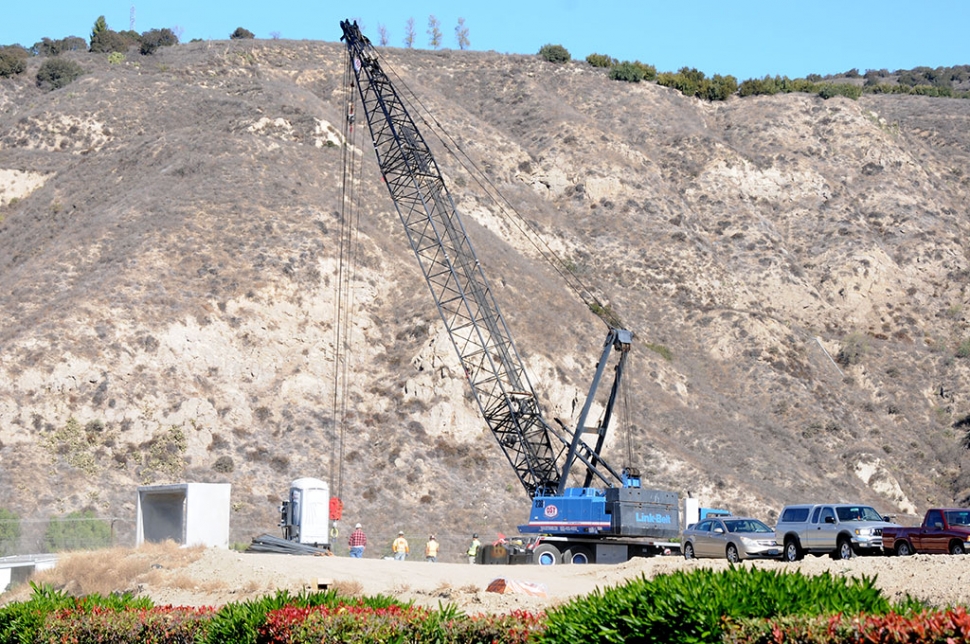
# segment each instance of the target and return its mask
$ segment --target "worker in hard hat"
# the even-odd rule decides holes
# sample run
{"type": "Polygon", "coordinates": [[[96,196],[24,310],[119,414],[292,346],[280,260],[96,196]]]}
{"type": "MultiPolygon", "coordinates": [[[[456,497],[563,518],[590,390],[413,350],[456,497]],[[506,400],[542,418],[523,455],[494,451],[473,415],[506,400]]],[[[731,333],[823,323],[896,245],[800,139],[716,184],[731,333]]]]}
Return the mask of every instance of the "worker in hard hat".
{"type": "Polygon", "coordinates": [[[392,545],[392,549],[395,560],[404,561],[409,553],[409,545],[404,535],[404,531],[399,531],[397,536],[392,545]]]}
{"type": "Polygon", "coordinates": [[[477,533],[472,534],[472,540],[470,544],[466,553],[468,556],[468,561],[470,564],[474,564],[479,550],[481,546],[477,533]]]}
{"type": "Polygon", "coordinates": [[[425,555],[427,562],[436,562],[439,548],[439,544],[436,539],[435,535],[431,534],[426,544],[425,555]]]}

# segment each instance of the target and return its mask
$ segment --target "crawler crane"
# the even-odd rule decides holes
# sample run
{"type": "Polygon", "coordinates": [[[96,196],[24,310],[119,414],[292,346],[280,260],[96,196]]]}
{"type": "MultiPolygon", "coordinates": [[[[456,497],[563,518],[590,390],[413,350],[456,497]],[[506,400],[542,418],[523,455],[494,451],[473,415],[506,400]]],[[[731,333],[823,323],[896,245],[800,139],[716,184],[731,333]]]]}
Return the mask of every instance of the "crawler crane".
{"type": "Polygon", "coordinates": [[[380,170],[407,237],[465,373],[481,413],[532,502],[528,524],[518,526],[521,533],[531,535],[526,546],[531,561],[541,564],[598,562],[609,563],[658,554],[676,545],[669,541],[679,534],[678,499],[674,492],[641,488],[639,470],[629,467],[617,472],[601,454],[634,334],[610,325],[589,391],[575,428],[553,427],[542,415],[538,400],[434,157],[401,98],[382,67],[377,51],[351,20],[341,23],[353,80],[369,130],[380,170]],[[588,428],[586,422],[598,388],[614,353],[613,381],[602,418],[596,427],[588,428]],[[586,469],[582,487],[566,486],[573,468],[586,469]],[[597,436],[592,446],[582,438],[587,432],[597,436]]]}

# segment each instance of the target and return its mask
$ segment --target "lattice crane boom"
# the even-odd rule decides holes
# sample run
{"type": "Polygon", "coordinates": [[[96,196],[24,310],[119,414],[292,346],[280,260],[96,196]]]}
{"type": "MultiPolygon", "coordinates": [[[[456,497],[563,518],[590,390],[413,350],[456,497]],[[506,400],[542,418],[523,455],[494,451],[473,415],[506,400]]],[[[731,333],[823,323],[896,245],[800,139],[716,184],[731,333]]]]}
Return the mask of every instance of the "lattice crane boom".
{"type": "MultiPolygon", "coordinates": [[[[344,20],[341,24],[354,79],[380,168],[392,200],[484,418],[530,497],[563,493],[569,469],[577,459],[587,467],[587,486],[594,477],[611,486],[622,477],[599,457],[603,437],[593,449],[579,438],[606,359],[613,348],[627,351],[632,337],[629,331],[611,330],[577,430],[556,431],[542,416],[535,393],[450,194],[430,150],[397,91],[382,68],[375,49],[354,23],[344,20]]],[[[610,402],[603,426],[607,425],[613,408],[610,402]]]]}

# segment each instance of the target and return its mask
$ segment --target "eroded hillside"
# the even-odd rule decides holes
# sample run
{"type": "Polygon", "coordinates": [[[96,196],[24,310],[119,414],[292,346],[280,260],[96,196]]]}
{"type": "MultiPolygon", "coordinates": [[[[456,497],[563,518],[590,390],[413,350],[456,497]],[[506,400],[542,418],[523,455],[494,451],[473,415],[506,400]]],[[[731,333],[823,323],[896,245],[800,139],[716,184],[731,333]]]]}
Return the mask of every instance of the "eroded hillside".
{"type": "MultiPolygon", "coordinates": [[[[66,88],[44,93],[31,82],[38,60],[24,76],[0,80],[0,479],[6,508],[35,518],[90,507],[133,530],[135,486],[155,482],[200,481],[233,483],[233,540],[275,530],[277,503],[291,478],[330,477],[337,462],[347,517],[366,519],[379,539],[401,527],[464,536],[468,530],[510,532],[525,516],[527,499],[475,408],[367,147],[359,148],[361,223],[350,337],[348,396],[336,400],[334,358],[345,103],[345,51],[335,42],[248,41],[185,44],[112,66],[102,54],[75,55],[88,72],[66,88]],[[346,422],[333,426],[335,406],[347,410],[346,422]]],[[[556,66],[534,57],[474,52],[389,50],[384,59],[436,120],[554,250],[619,313],[638,338],[620,425],[612,432],[611,461],[640,466],[647,484],[773,520],[782,503],[811,499],[865,500],[896,514],[970,499],[965,439],[970,423],[968,342],[970,101],[904,96],[865,96],[858,101],[793,94],[705,103],[651,83],[621,84],[582,62],[556,66]]],[[[574,421],[606,330],[484,196],[475,178],[440,147],[438,159],[549,415],[574,421]]]]}

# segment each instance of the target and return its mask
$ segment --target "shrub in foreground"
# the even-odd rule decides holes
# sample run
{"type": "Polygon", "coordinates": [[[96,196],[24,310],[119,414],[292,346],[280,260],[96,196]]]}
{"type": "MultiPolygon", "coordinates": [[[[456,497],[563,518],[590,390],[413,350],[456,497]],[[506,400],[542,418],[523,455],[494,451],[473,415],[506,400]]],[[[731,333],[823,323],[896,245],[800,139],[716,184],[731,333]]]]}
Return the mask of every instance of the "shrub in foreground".
{"type": "MultiPolygon", "coordinates": [[[[153,608],[153,602],[148,598],[135,598],[129,593],[104,596],[95,594],[80,598],[73,597],[62,591],[58,591],[46,585],[41,586],[30,582],[33,592],[30,600],[9,604],[0,608],[0,644],[22,644],[44,641],[80,641],[78,640],[42,640],[38,638],[50,628],[47,623],[49,619],[58,620],[57,615],[77,615],[101,611],[148,610],[153,608]]],[[[82,641],[105,641],[97,639],[83,639],[82,641]]]]}
{"type": "Polygon", "coordinates": [[[797,642],[801,644],[837,644],[852,643],[907,644],[945,644],[970,641],[970,616],[964,606],[936,612],[924,612],[917,614],[904,614],[893,612],[882,615],[870,615],[798,616],[764,620],[745,620],[729,627],[722,641],[728,644],[774,644],[778,642],[797,642]]]}
{"type": "MultiPolygon", "coordinates": [[[[214,616],[208,628],[207,644],[253,644],[265,642],[260,636],[260,632],[264,627],[270,614],[285,609],[305,609],[319,607],[334,608],[347,601],[332,591],[292,595],[283,589],[274,595],[266,596],[240,603],[227,604],[219,609],[214,616]]],[[[380,609],[395,606],[410,606],[385,596],[380,595],[361,599],[357,603],[361,606],[374,609],[380,609]]]]}
{"type": "Polygon", "coordinates": [[[342,604],[335,607],[321,606],[310,608],[287,607],[270,613],[259,633],[259,644],[301,644],[305,642],[435,642],[439,644],[462,644],[470,642],[487,642],[493,644],[525,644],[533,633],[541,629],[541,618],[521,611],[502,616],[481,615],[469,617],[453,606],[440,606],[436,611],[412,606],[393,605],[383,608],[374,608],[356,604],[342,604]]]}
{"type": "Polygon", "coordinates": [[[104,643],[141,642],[155,644],[178,644],[204,641],[206,631],[213,608],[205,608],[161,606],[144,609],[116,608],[77,608],[58,611],[48,616],[41,631],[32,642],[39,644],[62,644],[66,642],[95,642],[104,643]]]}
{"type": "MultiPolygon", "coordinates": [[[[809,577],[797,572],[782,572],[743,566],[734,566],[718,572],[705,568],[657,576],[651,581],[642,576],[622,586],[597,591],[548,611],[546,631],[538,639],[542,642],[624,642],[691,643],[719,641],[728,624],[746,619],[763,619],[794,615],[869,614],[886,614],[891,608],[889,602],[874,585],[874,578],[843,578],[825,574],[809,577]]],[[[917,605],[911,599],[906,607],[917,605]]]]}

